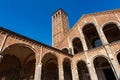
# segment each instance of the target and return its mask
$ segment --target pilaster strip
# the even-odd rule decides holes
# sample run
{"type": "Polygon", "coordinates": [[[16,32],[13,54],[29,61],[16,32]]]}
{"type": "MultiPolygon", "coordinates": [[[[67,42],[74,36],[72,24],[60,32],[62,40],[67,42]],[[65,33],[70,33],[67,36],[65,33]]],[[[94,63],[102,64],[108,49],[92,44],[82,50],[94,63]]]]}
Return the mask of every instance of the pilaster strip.
{"type": "Polygon", "coordinates": [[[79,80],[78,70],[74,61],[73,61],[72,65],[73,65],[71,68],[72,75],[72,79],[75,80],[79,80]]]}
{"type": "Polygon", "coordinates": [[[99,26],[97,21],[94,15],[92,16],[95,22],[96,26],[95,26],[97,30],[98,34],[101,39],[103,45],[108,44],[108,42],[106,38],[101,29],[99,30],[98,26],[99,28],[99,26]]]}
{"type": "Polygon", "coordinates": [[[78,26],[78,30],[80,34],[82,44],[84,51],[88,50],[88,48],[85,40],[84,35],[81,30],[79,24],[78,26]]]}
{"type": "Polygon", "coordinates": [[[89,53],[87,52],[88,48],[83,34],[78,24],[78,29],[80,33],[80,35],[82,39],[81,42],[82,40],[82,45],[87,47],[83,47],[84,49],[84,53],[86,60],[87,64],[86,64],[89,71],[89,73],[91,80],[98,80],[97,77],[96,73],[95,72],[94,67],[91,66],[91,63],[87,54],[89,53]]]}
{"type": "Polygon", "coordinates": [[[39,62],[41,65],[42,61],[41,63],[43,51],[43,46],[41,44],[40,53],[39,62]]]}
{"type": "Polygon", "coordinates": [[[69,49],[70,54],[74,55],[74,53],[72,43],[70,40],[69,35],[68,38],[69,47],[70,51],[69,49]]]}
{"type": "Polygon", "coordinates": [[[106,51],[107,57],[108,55],[109,62],[115,75],[117,80],[119,80],[119,71],[120,69],[116,67],[115,63],[114,62],[112,53],[108,45],[105,45],[104,47],[106,51]]]}
{"type": "MultiPolygon", "coordinates": [[[[2,52],[2,50],[4,46],[8,36],[8,34],[6,34],[0,47],[0,52],[2,52]]],[[[0,53],[0,54],[1,54],[2,53],[0,53]]]]}
{"type": "MultiPolygon", "coordinates": [[[[114,14],[117,18],[120,23],[120,19],[116,13],[114,11],[114,14]]],[[[119,28],[120,30],[120,27],[118,27],[119,28]]],[[[120,24],[119,23],[119,25],[120,25],[120,24]]]]}
{"type": "Polygon", "coordinates": [[[120,19],[116,13],[114,11],[114,14],[120,23],[120,19]]]}
{"type": "Polygon", "coordinates": [[[41,57],[42,59],[43,47],[41,45],[40,52],[39,57],[40,55],[38,63],[36,63],[35,73],[34,77],[35,75],[34,80],[41,80],[42,70],[42,66],[41,59],[42,61],[41,57]]]}
{"type": "Polygon", "coordinates": [[[69,37],[68,35],[67,41],[68,41],[69,53],[70,54],[71,54],[70,49],[70,44],[69,37]]]}
{"type": "Polygon", "coordinates": [[[60,55],[59,61],[60,59],[58,68],[59,72],[59,80],[64,80],[64,73],[63,64],[62,55],[60,55]]]}

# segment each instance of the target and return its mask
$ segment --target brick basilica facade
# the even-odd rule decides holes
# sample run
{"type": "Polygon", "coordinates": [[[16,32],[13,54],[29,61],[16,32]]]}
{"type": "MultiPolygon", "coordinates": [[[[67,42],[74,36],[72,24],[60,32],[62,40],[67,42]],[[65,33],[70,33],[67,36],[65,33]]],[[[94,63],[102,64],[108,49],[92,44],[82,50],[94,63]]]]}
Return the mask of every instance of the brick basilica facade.
{"type": "Polygon", "coordinates": [[[58,9],[52,16],[52,47],[24,36],[21,35],[14,32],[1,27],[0,30],[0,80],[120,80],[120,9],[112,10],[101,12],[90,14],[83,15],[76,23],[71,30],[69,28],[68,17],[67,13],[62,10],[63,9],[58,9]]]}

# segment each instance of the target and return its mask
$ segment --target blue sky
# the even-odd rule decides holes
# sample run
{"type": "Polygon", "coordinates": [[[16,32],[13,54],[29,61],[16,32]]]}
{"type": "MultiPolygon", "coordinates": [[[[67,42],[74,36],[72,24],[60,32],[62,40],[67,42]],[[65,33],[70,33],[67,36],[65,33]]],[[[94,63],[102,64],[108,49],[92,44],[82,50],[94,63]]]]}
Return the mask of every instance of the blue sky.
{"type": "Polygon", "coordinates": [[[116,9],[120,8],[120,0],[0,0],[0,26],[1,26],[8,29],[23,35],[38,41],[46,44],[51,45],[52,39],[52,29],[51,16],[57,9],[61,8],[68,14],[70,27],[71,28],[83,14],[87,14],[97,12],[114,9],[116,9]]]}

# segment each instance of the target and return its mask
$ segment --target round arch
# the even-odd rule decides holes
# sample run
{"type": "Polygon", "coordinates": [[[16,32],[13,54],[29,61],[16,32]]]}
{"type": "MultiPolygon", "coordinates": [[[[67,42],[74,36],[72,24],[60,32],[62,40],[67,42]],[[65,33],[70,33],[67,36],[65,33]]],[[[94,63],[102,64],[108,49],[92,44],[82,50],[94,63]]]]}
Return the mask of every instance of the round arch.
{"type": "Polygon", "coordinates": [[[68,57],[64,57],[62,61],[62,62],[66,61],[70,63],[71,65],[71,59],[68,57]]]}
{"type": "Polygon", "coordinates": [[[116,21],[109,21],[104,23],[103,23],[100,29],[100,31],[103,31],[104,26],[110,24],[116,24],[119,29],[120,23],[116,21]]]}
{"type": "Polygon", "coordinates": [[[75,38],[79,38],[81,42],[81,37],[79,36],[75,36],[71,38],[71,43],[75,38]]]}
{"type": "Polygon", "coordinates": [[[98,47],[102,45],[101,39],[100,38],[96,27],[98,27],[93,23],[87,23],[87,24],[83,26],[82,31],[85,37],[86,43],[88,47],[88,49],[94,48],[98,47]],[[95,41],[95,43],[93,42],[95,39],[99,39],[99,41],[95,41]],[[93,43],[94,43],[94,44],[93,45],[93,43]],[[95,45],[96,45],[96,46],[95,47],[95,45]]]}
{"type": "Polygon", "coordinates": [[[23,43],[13,43],[15,44],[11,44],[4,48],[4,50],[2,52],[6,49],[12,46],[16,46],[14,45],[18,46],[22,46],[26,47],[30,49],[35,53],[37,53],[37,51],[30,45],[23,43]]]}
{"type": "Polygon", "coordinates": [[[5,74],[6,72],[6,75],[2,76],[1,79],[3,78],[8,79],[19,79],[17,80],[22,79],[28,79],[33,78],[34,80],[35,66],[36,59],[35,57],[35,53],[31,47],[25,44],[24,44],[16,43],[18,44],[14,44],[10,45],[7,47],[2,51],[3,59],[1,63],[5,66],[4,67],[6,67],[6,68],[4,71],[5,74]],[[15,65],[16,66],[17,66],[16,68],[18,68],[18,72],[16,73],[19,75],[16,75],[13,73],[12,72],[7,75],[8,73],[5,71],[10,71],[11,69],[15,69],[15,65]],[[10,63],[13,65],[11,65],[5,62],[7,61],[11,61],[9,60],[14,60],[10,63]],[[19,63],[22,65],[18,66],[17,65],[15,61],[18,61],[19,59],[19,63]],[[6,56],[6,55],[9,55],[7,59],[6,56]],[[8,69],[8,68],[10,66],[7,65],[13,66],[11,67],[8,69]],[[8,66],[8,67],[7,67],[6,66],[8,66]]]}
{"type": "Polygon", "coordinates": [[[82,29],[83,32],[83,28],[88,25],[91,24],[92,24],[96,27],[99,27],[95,24],[97,23],[91,22],[87,22],[89,23],[85,23],[81,29],[82,29]]]}
{"type": "Polygon", "coordinates": [[[69,54],[69,49],[65,47],[61,49],[63,53],[68,54],[69,54]]]}
{"type": "Polygon", "coordinates": [[[54,80],[58,80],[59,79],[58,74],[58,60],[57,56],[53,53],[46,53],[42,58],[42,75],[41,80],[50,80],[48,79],[54,80]]]}
{"type": "Polygon", "coordinates": [[[74,54],[76,54],[80,52],[81,52],[85,51],[83,49],[82,41],[81,43],[80,37],[75,37],[72,39],[72,43],[74,54]]]}
{"type": "Polygon", "coordinates": [[[77,62],[77,67],[79,78],[79,80],[91,80],[90,77],[90,76],[86,62],[82,60],[79,60],[78,64],[77,62]]]}
{"type": "Polygon", "coordinates": [[[98,79],[103,80],[108,80],[113,79],[111,80],[116,80],[116,78],[110,64],[108,59],[106,57],[100,56],[96,56],[98,57],[95,57],[93,62],[94,64],[95,69],[98,77],[98,79]]]}
{"type": "Polygon", "coordinates": [[[108,42],[111,43],[115,41],[116,41],[120,40],[120,36],[119,38],[120,34],[120,30],[119,25],[117,22],[108,22],[104,24],[101,29],[102,29],[103,32],[108,42]],[[110,34],[112,35],[109,35],[110,34]]]}
{"type": "Polygon", "coordinates": [[[64,76],[64,80],[72,80],[72,76],[71,67],[71,60],[70,59],[65,57],[63,60],[63,64],[64,76]]]}
{"type": "Polygon", "coordinates": [[[93,56],[91,61],[92,61],[93,64],[94,62],[94,60],[98,57],[102,57],[108,60],[109,61],[108,57],[105,55],[104,55],[101,53],[102,54],[93,56]]]}
{"type": "Polygon", "coordinates": [[[13,55],[7,54],[5,55],[4,56],[4,57],[0,65],[0,79],[4,78],[7,79],[13,79],[11,78],[15,79],[19,79],[19,74],[21,66],[22,68],[20,60],[15,56],[13,55]]]}
{"type": "MultiPolygon", "coordinates": [[[[56,57],[58,61],[59,56],[56,54],[56,53],[48,51],[49,52],[44,53],[42,56],[41,60],[42,60],[46,57],[45,56],[51,55],[52,56],[56,57]]],[[[43,61],[41,61],[41,62],[42,62],[43,61]]]]}
{"type": "Polygon", "coordinates": [[[76,65],[81,61],[83,61],[87,66],[87,62],[85,60],[81,59],[80,59],[76,61],[75,64],[76,65]]]}

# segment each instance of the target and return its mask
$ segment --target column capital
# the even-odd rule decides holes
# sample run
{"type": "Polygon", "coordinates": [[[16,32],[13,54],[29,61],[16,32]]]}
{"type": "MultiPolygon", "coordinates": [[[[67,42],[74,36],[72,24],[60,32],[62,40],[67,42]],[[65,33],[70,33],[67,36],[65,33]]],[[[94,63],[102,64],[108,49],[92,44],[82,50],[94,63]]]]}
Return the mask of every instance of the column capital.
{"type": "Polygon", "coordinates": [[[97,74],[96,73],[94,65],[93,67],[92,64],[87,64],[88,69],[90,76],[91,80],[98,80],[97,74]]]}
{"type": "Polygon", "coordinates": [[[43,63],[36,62],[36,64],[35,62],[36,66],[41,66],[42,64],[43,63]]]}
{"type": "Polygon", "coordinates": [[[59,80],[64,80],[64,72],[63,65],[61,64],[58,65],[59,75],[59,80]]]}
{"type": "Polygon", "coordinates": [[[8,32],[7,34],[6,32],[6,37],[9,36],[8,32]]]}
{"type": "Polygon", "coordinates": [[[87,63],[88,68],[89,67],[93,67],[91,65],[91,63],[87,63]]]}
{"type": "MultiPolygon", "coordinates": [[[[0,58],[3,58],[3,56],[4,55],[0,54],[0,58]]],[[[2,53],[1,51],[0,53],[2,53]]]]}
{"type": "Polygon", "coordinates": [[[84,51],[87,50],[88,50],[87,44],[83,33],[78,24],[78,29],[80,36],[83,47],[84,51]]]}
{"type": "Polygon", "coordinates": [[[42,64],[39,64],[36,66],[41,67],[42,67],[42,64]]]}
{"type": "Polygon", "coordinates": [[[74,68],[75,67],[71,67],[72,75],[73,80],[79,80],[79,78],[78,71],[76,67],[74,68]]]}
{"type": "Polygon", "coordinates": [[[63,66],[58,66],[58,68],[63,68],[63,66]]]}
{"type": "Polygon", "coordinates": [[[35,71],[34,80],[41,80],[42,68],[42,63],[37,63],[36,66],[35,71]]]}

